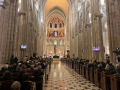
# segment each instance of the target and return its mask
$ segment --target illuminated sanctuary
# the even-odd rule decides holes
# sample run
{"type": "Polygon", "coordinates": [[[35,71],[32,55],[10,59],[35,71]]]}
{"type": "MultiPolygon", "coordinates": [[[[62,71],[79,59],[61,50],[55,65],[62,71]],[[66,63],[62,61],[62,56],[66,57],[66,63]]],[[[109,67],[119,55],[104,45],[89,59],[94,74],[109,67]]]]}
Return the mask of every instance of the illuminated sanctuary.
{"type": "Polygon", "coordinates": [[[39,74],[43,75],[45,80],[43,85],[42,81],[37,83],[46,87],[43,89],[32,89],[35,90],[83,90],[87,89],[92,90],[102,90],[100,89],[107,90],[120,90],[120,86],[119,89],[112,89],[112,85],[119,85],[120,81],[111,76],[109,80],[102,78],[106,80],[101,79],[107,71],[111,71],[113,70],[112,74],[118,76],[120,79],[120,40],[119,42],[120,36],[120,0],[0,0],[0,81],[0,90],[24,90],[17,87],[15,88],[13,83],[15,83],[15,86],[20,86],[20,84],[24,86],[25,81],[32,80],[39,80],[41,78],[35,77],[39,74]],[[10,84],[9,87],[5,87],[7,84],[3,87],[2,77],[7,70],[10,75],[8,80],[14,78],[14,81],[22,80],[21,70],[25,73],[29,73],[28,78],[29,75],[34,77],[26,80],[21,83],[10,81],[14,88],[10,84]],[[92,74],[96,74],[97,71],[94,72],[94,70],[98,70],[99,78],[94,78],[92,74]],[[20,74],[20,78],[12,77],[16,72],[20,74]],[[104,89],[102,87],[102,83],[112,80],[109,84],[103,84],[104,89]],[[57,59],[55,58],[59,59],[58,62],[52,61],[52,59],[57,59]],[[116,79],[119,84],[113,84],[116,79]],[[34,71],[40,69],[38,72],[34,73],[34,71]],[[96,83],[97,81],[103,81],[103,82],[96,83]],[[90,63],[91,67],[88,69],[90,63]],[[102,70],[105,73],[101,73],[102,70]],[[83,79],[84,76],[87,79],[83,79]],[[58,83],[55,82],[60,82],[60,84],[58,83]],[[42,73],[40,72],[45,71],[42,73]]]}

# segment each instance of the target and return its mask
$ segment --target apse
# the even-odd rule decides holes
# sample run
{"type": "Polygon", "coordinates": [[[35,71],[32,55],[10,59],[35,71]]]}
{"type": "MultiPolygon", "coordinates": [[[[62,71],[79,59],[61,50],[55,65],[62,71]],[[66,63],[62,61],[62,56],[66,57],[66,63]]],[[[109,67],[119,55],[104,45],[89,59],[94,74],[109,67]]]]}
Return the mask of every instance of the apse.
{"type": "Polygon", "coordinates": [[[49,11],[47,15],[47,21],[46,25],[47,24],[46,30],[47,36],[46,34],[47,42],[48,44],[46,48],[47,48],[47,56],[51,56],[51,57],[55,55],[60,56],[58,57],[63,57],[64,55],[65,47],[62,43],[65,39],[65,26],[66,16],[64,12],[60,7],[56,6],[54,7],[50,10],[49,11]]]}

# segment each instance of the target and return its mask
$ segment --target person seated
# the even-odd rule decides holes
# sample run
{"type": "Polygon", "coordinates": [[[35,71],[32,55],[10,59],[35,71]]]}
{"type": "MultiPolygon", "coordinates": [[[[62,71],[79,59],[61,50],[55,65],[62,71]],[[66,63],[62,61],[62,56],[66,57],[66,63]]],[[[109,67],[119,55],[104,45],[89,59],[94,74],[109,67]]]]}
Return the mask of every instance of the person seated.
{"type": "Polygon", "coordinates": [[[94,70],[98,68],[97,64],[96,63],[95,61],[93,64],[94,65],[92,69],[94,70]]]}
{"type": "Polygon", "coordinates": [[[38,65],[38,63],[35,63],[34,66],[35,69],[38,65]]]}
{"type": "Polygon", "coordinates": [[[24,72],[26,72],[26,66],[24,65],[22,65],[21,70],[24,72]]]}
{"type": "Polygon", "coordinates": [[[118,65],[117,65],[116,69],[117,73],[115,74],[118,79],[120,79],[120,64],[118,65]]]}
{"type": "Polygon", "coordinates": [[[11,90],[11,85],[13,84],[14,80],[12,78],[12,73],[8,71],[6,71],[3,76],[3,78],[2,85],[0,90],[11,90]]]}
{"type": "Polygon", "coordinates": [[[108,60],[107,59],[106,64],[110,64],[110,60],[108,60]]]}
{"type": "Polygon", "coordinates": [[[95,60],[94,63],[97,63],[97,60],[95,60]]]}
{"type": "Polygon", "coordinates": [[[34,77],[31,77],[31,81],[41,81],[40,73],[38,69],[35,69],[34,73],[34,77]]]}
{"type": "Polygon", "coordinates": [[[13,73],[14,78],[15,77],[19,77],[21,70],[22,69],[16,69],[16,72],[13,73]]]}
{"type": "Polygon", "coordinates": [[[110,70],[115,70],[115,68],[112,64],[111,62],[109,65],[110,70]]]}
{"type": "Polygon", "coordinates": [[[1,71],[2,71],[3,74],[5,71],[8,71],[8,65],[6,63],[5,67],[3,67],[1,71]]]}
{"type": "Polygon", "coordinates": [[[31,61],[27,66],[26,68],[31,68],[31,64],[30,66],[31,61]]]}
{"type": "Polygon", "coordinates": [[[11,68],[10,72],[14,72],[12,73],[16,72],[16,69],[17,65],[15,64],[13,64],[11,68]]]}
{"type": "Polygon", "coordinates": [[[106,64],[102,61],[101,63],[104,69],[106,66],[106,64]]]}
{"type": "Polygon", "coordinates": [[[34,65],[31,65],[31,73],[35,72],[34,71],[34,65]]]}
{"type": "Polygon", "coordinates": [[[28,73],[24,73],[22,76],[22,81],[20,82],[21,86],[21,89],[19,90],[30,90],[31,86],[31,82],[29,80],[29,74],[28,73]]]}
{"type": "Polygon", "coordinates": [[[111,75],[112,73],[112,72],[109,67],[109,66],[108,64],[105,68],[105,74],[107,75],[111,75]]]}
{"type": "Polygon", "coordinates": [[[88,68],[93,67],[94,67],[93,63],[91,61],[90,63],[89,61],[88,68]]]}
{"type": "Polygon", "coordinates": [[[99,64],[98,67],[97,71],[100,72],[104,71],[102,64],[99,64]]]}
{"type": "Polygon", "coordinates": [[[41,63],[42,69],[45,69],[45,66],[43,62],[41,63]]]}
{"type": "Polygon", "coordinates": [[[27,62],[27,57],[25,55],[23,62],[25,65],[27,62]]]}
{"type": "Polygon", "coordinates": [[[19,77],[19,81],[22,81],[22,76],[25,72],[24,71],[20,71],[19,77]]]}
{"type": "Polygon", "coordinates": [[[11,86],[11,90],[20,90],[20,88],[21,86],[19,82],[15,81],[11,86]]]}
{"type": "Polygon", "coordinates": [[[40,75],[44,75],[41,65],[40,66],[39,64],[38,69],[40,73],[40,75]]]}
{"type": "Polygon", "coordinates": [[[31,76],[33,76],[33,73],[31,73],[31,68],[27,68],[27,73],[31,76]]]}
{"type": "Polygon", "coordinates": [[[40,64],[40,62],[38,62],[38,67],[40,64]]]}
{"type": "Polygon", "coordinates": [[[85,61],[84,66],[87,66],[88,63],[86,62],[85,61]]]}
{"type": "Polygon", "coordinates": [[[3,76],[2,71],[0,68],[0,76],[3,76]]]}
{"type": "Polygon", "coordinates": [[[81,59],[80,64],[84,65],[83,59],[82,61],[81,59]]]}
{"type": "Polygon", "coordinates": [[[16,71],[21,71],[21,63],[18,63],[18,66],[16,67],[16,71]]]}

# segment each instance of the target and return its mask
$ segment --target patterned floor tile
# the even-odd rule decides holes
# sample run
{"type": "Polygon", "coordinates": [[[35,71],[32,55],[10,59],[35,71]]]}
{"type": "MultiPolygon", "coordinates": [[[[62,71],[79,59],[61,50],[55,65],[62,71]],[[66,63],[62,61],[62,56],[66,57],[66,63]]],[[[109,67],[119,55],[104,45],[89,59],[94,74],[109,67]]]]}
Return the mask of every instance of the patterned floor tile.
{"type": "Polygon", "coordinates": [[[54,61],[52,64],[50,73],[49,78],[47,84],[44,85],[44,90],[102,90],[100,89],[92,83],[91,82],[87,80],[83,77],[75,72],[75,71],[68,67],[63,63],[62,63],[59,61],[54,61]]]}

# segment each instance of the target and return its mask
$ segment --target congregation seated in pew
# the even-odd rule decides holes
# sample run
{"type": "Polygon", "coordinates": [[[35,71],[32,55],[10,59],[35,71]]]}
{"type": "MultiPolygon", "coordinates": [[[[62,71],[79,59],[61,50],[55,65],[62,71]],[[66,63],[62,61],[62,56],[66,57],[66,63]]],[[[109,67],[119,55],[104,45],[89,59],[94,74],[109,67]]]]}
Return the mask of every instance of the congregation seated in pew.
{"type": "Polygon", "coordinates": [[[42,69],[42,65],[45,70],[49,62],[51,62],[52,59],[46,59],[42,60],[42,61],[38,59],[36,61],[36,59],[32,61],[33,60],[28,60],[25,58],[26,59],[22,62],[15,63],[10,65],[6,64],[5,67],[3,67],[0,71],[0,76],[3,76],[1,77],[0,78],[0,90],[19,90],[17,87],[17,89],[13,87],[17,84],[18,84],[19,81],[21,86],[20,90],[34,90],[30,88],[33,87],[33,83],[35,85],[34,83],[37,83],[37,87],[38,85],[40,89],[38,90],[42,90],[43,80],[41,79],[45,78],[41,75],[44,75],[44,71],[46,71],[42,69]],[[18,81],[17,83],[13,81],[18,81]],[[6,86],[7,83],[7,88],[6,86]]]}
{"type": "Polygon", "coordinates": [[[20,90],[21,85],[20,84],[18,81],[15,81],[11,86],[11,90],[20,90]]]}
{"type": "Polygon", "coordinates": [[[119,80],[120,78],[120,64],[118,65],[117,65],[116,69],[117,73],[115,73],[116,76],[119,80]]]}
{"type": "Polygon", "coordinates": [[[110,75],[114,73],[110,70],[109,65],[106,65],[105,69],[105,73],[106,75],[110,75]]]}
{"type": "Polygon", "coordinates": [[[8,71],[6,71],[3,75],[2,81],[1,85],[2,83],[1,88],[0,90],[10,90],[11,88],[12,83],[13,85],[14,80],[12,78],[12,73],[8,71]]]}
{"type": "Polygon", "coordinates": [[[31,68],[27,68],[27,73],[31,76],[33,76],[33,73],[31,73],[31,68]]]}
{"type": "MultiPolygon", "coordinates": [[[[120,82],[120,64],[117,64],[116,70],[115,67],[109,62],[111,61],[107,60],[106,63],[102,61],[103,62],[97,62],[96,59],[93,63],[92,61],[89,62],[85,60],[81,59],[79,59],[78,63],[80,64],[72,64],[74,65],[78,65],[76,66],[72,66],[75,67],[79,67],[79,71],[82,76],[94,83],[95,83],[95,85],[102,88],[102,90],[116,90],[120,90],[119,84],[120,82]],[[110,79],[112,75],[116,75],[117,79],[115,77],[113,78],[112,76],[112,79],[110,79]],[[117,87],[117,89],[116,88],[114,89],[112,88],[117,87]],[[115,84],[112,84],[113,83],[115,84]]],[[[70,59],[68,59],[66,65],[68,62],[68,66],[76,61],[78,60],[72,59],[72,63],[70,59]]]]}
{"type": "Polygon", "coordinates": [[[21,86],[21,89],[19,90],[30,90],[31,86],[31,82],[29,80],[30,77],[28,73],[24,73],[22,76],[22,81],[20,82],[21,86]]]}
{"type": "Polygon", "coordinates": [[[41,81],[40,73],[38,69],[35,69],[34,74],[33,72],[33,77],[31,77],[31,81],[41,81]]]}

